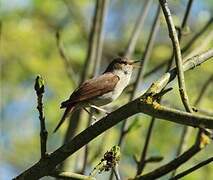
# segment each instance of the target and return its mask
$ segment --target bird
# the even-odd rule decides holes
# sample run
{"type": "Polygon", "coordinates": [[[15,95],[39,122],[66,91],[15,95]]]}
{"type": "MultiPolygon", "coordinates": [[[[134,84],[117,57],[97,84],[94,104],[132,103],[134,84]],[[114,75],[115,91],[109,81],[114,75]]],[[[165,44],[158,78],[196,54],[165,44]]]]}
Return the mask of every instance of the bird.
{"type": "Polygon", "coordinates": [[[69,114],[77,109],[82,108],[89,113],[86,109],[86,107],[91,107],[103,112],[107,113],[107,111],[99,107],[108,104],[112,102],[119,97],[123,90],[128,85],[133,71],[133,67],[139,67],[135,64],[140,61],[135,61],[131,60],[126,57],[119,57],[114,59],[113,59],[104,72],[100,75],[91,79],[85,81],[76,89],[74,91],[69,98],[69,99],[61,103],[61,108],[65,108],[64,114],[54,130],[55,133],[65,120],[69,114]]]}

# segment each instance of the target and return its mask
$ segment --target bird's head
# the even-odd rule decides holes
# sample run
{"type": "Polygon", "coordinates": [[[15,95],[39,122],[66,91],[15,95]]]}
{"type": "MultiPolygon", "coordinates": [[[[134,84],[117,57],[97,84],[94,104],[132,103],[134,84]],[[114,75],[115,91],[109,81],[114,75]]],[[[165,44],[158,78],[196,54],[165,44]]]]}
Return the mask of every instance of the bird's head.
{"type": "Polygon", "coordinates": [[[124,72],[125,73],[131,73],[133,69],[133,67],[139,67],[136,65],[134,65],[140,61],[137,61],[131,60],[125,57],[120,57],[118,58],[112,59],[114,60],[110,63],[105,72],[110,72],[119,71],[119,70],[124,72]]]}

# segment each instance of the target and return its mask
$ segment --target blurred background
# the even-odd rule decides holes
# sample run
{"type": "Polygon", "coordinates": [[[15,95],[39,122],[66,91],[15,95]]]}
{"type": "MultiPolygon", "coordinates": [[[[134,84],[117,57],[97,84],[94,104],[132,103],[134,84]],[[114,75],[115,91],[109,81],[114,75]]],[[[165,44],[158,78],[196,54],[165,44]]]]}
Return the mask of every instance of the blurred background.
{"type": "MultiPolygon", "coordinates": [[[[69,61],[70,66],[74,74],[73,79],[79,81],[87,54],[89,35],[96,1],[92,0],[69,1],[63,0],[0,0],[0,57],[1,75],[0,90],[1,94],[0,104],[1,108],[0,125],[0,179],[8,180],[17,175],[40,159],[39,124],[36,96],[34,89],[34,80],[39,73],[45,81],[44,110],[47,128],[49,132],[47,151],[52,152],[61,145],[68,125],[68,120],[56,134],[51,133],[62,114],[59,103],[67,99],[76,86],[68,75],[67,65],[60,55],[57,45],[56,32],[60,31],[61,42],[69,61]]],[[[141,0],[109,0],[104,27],[104,38],[103,51],[99,73],[103,72],[110,60],[124,52],[138,17],[145,1],[141,0]]],[[[205,30],[184,53],[184,57],[195,55],[208,49],[213,46],[213,27],[212,22],[213,2],[209,0],[200,1],[194,0],[187,24],[184,31],[181,43],[182,48],[207,24],[211,22],[205,30]]],[[[165,121],[157,121],[154,128],[152,137],[147,156],[155,155],[164,157],[162,162],[146,165],[145,173],[174,158],[183,126],[165,121]]],[[[119,168],[124,179],[135,176],[136,166],[132,155],[139,157],[143,146],[147,128],[151,117],[141,114],[130,118],[133,120],[138,118],[137,123],[125,138],[119,168]]],[[[89,162],[85,174],[89,174],[102,157],[105,152],[118,143],[121,125],[120,123],[92,141],[89,145],[90,150],[88,156],[89,162]],[[96,156],[97,150],[101,150],[96,156]]],[[[145,72],[148,72],[172,56],[172,48],[164,18],[160,16],[160,27],[145,72]]],[[[186,73],[186,86],[191,104],[194,103],[202,87],[212,74],[213,64],[209,61],[186,73]]],[[[159,1],[154,1],[151,5],[134,51],[131,58],[136,59],[142,59],[159,1]]],[[[187,4],[186,0],[168,1],[176,27],[180,27],[187,4]]],[[[163,102],[169,106],[181,109],[183,108],[178,92],[177,80],[170,83],[175,89],[166,95],[163,102]]],[[[179,172],[211,156],[213,151],[213,144],[211,144],[178,169],[179,172]]],[[[67,160],[66,170],[78,172],[82,167],[84,150],[82,149],[67,160]]],[[[183,178],[187,180],[198,179],[213,179],[213,165],[208,165],[183,178]]],[[[165,66],[142,81],[136,95],[141,95],[148,86],[165,72],[165,66]]],[[[213,111],[213,85],[207,89],[199,107],[208,111],[213,111]]],[[[111,111],[128,102],[128,89],[117,101],[106,107],[111,111]]],[[[78,133],[87,127],[88,115],[82,111],[81,122],[78,128],[78,133]]],[[[196,133],[193,129],[191,135],[188,140],[187,147],[193,144],[196,133]]],[[[110,173],[106,172],[98,176],[98,179],[107,179],[110,173]]],[[[103,117],[101,113],[96,117],[103,117]]],[[[47,176],[45,179],[54,179],[47,176]]],[[[167,176],[161,179],[167,179],[167,176]]]]}

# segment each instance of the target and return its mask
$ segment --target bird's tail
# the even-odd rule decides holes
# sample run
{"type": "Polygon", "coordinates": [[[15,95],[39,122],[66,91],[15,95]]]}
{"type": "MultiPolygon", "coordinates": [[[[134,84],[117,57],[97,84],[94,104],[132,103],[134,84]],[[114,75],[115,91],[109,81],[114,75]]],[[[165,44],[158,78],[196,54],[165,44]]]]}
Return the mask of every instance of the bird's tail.
{"type": "Polygon", "coordinates": [[[61,119],[53,132],[54,134],[56,132],[65,120],[68,114],[74,110],[75,106],[73,105],[68,107],[67,107],[61,119]]]}

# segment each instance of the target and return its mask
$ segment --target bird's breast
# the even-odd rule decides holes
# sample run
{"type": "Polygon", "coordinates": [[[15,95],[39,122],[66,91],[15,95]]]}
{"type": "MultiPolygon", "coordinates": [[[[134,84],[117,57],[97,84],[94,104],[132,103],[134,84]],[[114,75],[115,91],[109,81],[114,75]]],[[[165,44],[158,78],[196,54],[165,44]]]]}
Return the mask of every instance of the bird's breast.
{"type": "Polygon", "coordinates": [[[127,74],[118,74],[119,78],[119,80],[112,91],[109,92],[95,98],[90,101],[93,104],[97,106],[102,106],[110,103],[119,97],[122,92],[123,92],[124,88],[128,85],[130,80],[131,74],[125,75],[127,74]]]}

